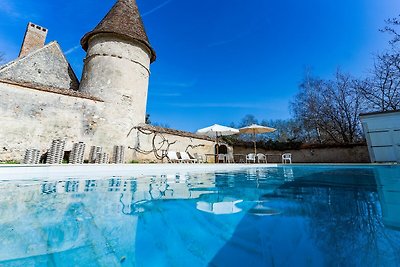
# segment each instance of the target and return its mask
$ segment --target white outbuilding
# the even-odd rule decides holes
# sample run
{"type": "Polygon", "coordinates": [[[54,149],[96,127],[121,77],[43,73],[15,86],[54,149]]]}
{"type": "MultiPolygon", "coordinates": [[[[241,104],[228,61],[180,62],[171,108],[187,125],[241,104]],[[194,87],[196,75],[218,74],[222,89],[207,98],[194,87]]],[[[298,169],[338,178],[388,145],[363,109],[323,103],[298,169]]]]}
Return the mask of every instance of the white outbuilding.
{"type": "Polygon", "coordinates": [[[371,160],[371,162],[396,162],[400,163],[400,111],[389,111],[385,112],[380,112],[361,114],[360,117],[365,135],[371,160]]]}

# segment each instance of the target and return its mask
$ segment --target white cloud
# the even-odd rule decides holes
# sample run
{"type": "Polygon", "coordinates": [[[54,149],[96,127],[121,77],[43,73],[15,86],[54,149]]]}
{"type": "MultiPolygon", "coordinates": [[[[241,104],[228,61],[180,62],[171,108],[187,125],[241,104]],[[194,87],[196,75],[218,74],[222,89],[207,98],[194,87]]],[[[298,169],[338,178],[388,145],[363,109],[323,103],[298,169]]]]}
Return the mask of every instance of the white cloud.
{"type": "Polygon", "coordinates": [[[68,55],[73,53],[82,46],[78,45],[76,46],[75,46],[67,50],[67,51],[63,54],[68,55]]]}
{"type": "Polygon", "coordinates": [[[262,109],[267,107],[268,106],[264,104],[244,103],[228,103],[220,102],[222,103],[214,102],[205,102],[201,103],[171,103],[170,105],[175,107],[188,108],[241,108],[248,109],[246,108],[258,109],[262,109]]]}
{"type": "Polygon", "coordinates": [[[10,1],[6,0],[0,0],[0,12],[5,14],[11,17],[18,18],[19,18],[23,17],[21,13],[17,12],[12,5],[10,1]]]}
{"type": "Polygon", "coordinates": [[[14,1],[8,0],[0,0],[0,13],[1,13],[9,17],[14,19],[33,20],[39,19],[41,17],[32,12],[25,10],[22,12],[16,8],[15,3],[14,1]]]}
{"type": "Polygon", "coordinates": [[[198,80],[193,80],[191,81],[180,81],[176,82],[172,81],[154,82],[150,85],[157,87],[161,87],[176,88],[190,88],[196,85],[197,81],[198,80]]]}
{"type": "Polygon", "coordinates": [[[153,13],[157,11],[165,6],[171,2],[173,0],[168,0],[166,1],[154,8],[142,14],[142,17],[144,17],[153,13]]]}
{"type": "Polygon", "coordinates": [[[159,97],[179,97],[183,94],[179,93],[154,93],[150,92],[149,94],[152,96],[159,97]]]}

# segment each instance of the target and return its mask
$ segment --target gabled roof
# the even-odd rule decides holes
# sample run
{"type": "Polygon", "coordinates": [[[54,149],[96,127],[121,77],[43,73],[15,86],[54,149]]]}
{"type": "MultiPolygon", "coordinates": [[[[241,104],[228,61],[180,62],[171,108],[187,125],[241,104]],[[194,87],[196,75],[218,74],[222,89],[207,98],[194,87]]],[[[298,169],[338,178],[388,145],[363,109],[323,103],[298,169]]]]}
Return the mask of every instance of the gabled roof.
{"type": "Polygon", "coordinates": [[[0,68],[0,79],[24,84],[27,83],[44,87],[48,87],[71,90],[78,90],[79,86],[79,82],[74,72],[62,51],[58,43],[54,41],[35,51],[34,51],[23,57],[10,62],[0,68]]]}
{"type": "Polygon", "coordinates": [[[135,0],[117,0],[117,2],[99,24],[92,31],[85,34],[81,41],[82,48],[87,52],[89,39],[95,35],[101,33],[110,33],[122,36],[129,39],[133,39],[143,44],[150,50],[151,55],[151,62],[154,62],[156,58],[156,54],[154,50],[151,46],[148,39],[140,14],[138,7],[135,0]]]}

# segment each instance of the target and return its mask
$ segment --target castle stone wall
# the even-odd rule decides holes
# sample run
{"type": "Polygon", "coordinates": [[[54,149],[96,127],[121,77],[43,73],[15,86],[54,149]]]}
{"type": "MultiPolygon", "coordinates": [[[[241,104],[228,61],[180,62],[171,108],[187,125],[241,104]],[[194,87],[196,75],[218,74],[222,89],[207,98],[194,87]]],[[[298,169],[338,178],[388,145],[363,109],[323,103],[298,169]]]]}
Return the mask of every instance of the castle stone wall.
{"type": "Polygon", "coordinates": [[[89,159],[90,145],[103,146],[103,151],[111,156],[114,145],[125,145],[125,161],[137,160],[141,162],[160,162],[156,155],[162,156],[162,150],[187,151],[192,154],[196,153],[203,155],[213,152],[214,142],[205,139],[188,137],[173,134],[141,132],[135,129],[133,124],[125,125],[126,129],[121,135],[122,140],[117,136],[111,138],[113,132],[112,125],[104,118],[119,117],[118,109],[107,108],[107,103],[32,89],[0,82],[0,161],[11,160],[22,160],[26,149],[39,149],[43,155],[50,147],[52,140],[57,139],[64,139],[66,143],[65,151],[71,151],[73,143],[82,142],[86,143],[85,159],[89,159]]]}
{"type": "Polygon", "coordinates": [[[31,148],[35,148],[40,149],[43,154],[50,146],[52,140],[61,138],[67,140],[67,150],[72,146],[72,142],[77,142],[81,141],[90,142],[91,137],[96,130],[96,126],[101,120],[101,114],[105,104],[91,100],[57,94],[30,89],[19,86],[2,83],[0,81],[0,160],[22,159],[26,149],[31,148]]]}

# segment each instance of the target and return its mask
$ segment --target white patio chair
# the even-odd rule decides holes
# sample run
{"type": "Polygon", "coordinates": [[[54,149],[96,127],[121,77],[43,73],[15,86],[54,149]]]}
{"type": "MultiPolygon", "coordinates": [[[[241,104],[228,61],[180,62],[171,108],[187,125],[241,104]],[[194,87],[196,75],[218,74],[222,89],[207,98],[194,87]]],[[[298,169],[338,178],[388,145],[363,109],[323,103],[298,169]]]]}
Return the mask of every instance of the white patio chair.
{"type": "Polygon", "coordinates": [[[181,162],[181,159],[179,159],[176,152],[174,151],[168,151],[167,154],[168,162],[171,163],[177,163],[181,162]]]}
{"type": "Polygon", "coordinates": [[[292,157],[291,153],[286,153],[282,154],[282,162],[283,164],[287,163],[292,164],[292,157]]]}
{"type": "Polygon", "coordinates": [[[248,163],[252,161],[254,164],[256,161],[256,155],[253,153],[249,153],[251,154],[247,154],[246,157],[246,163],[248,163]]]}
{"type": "Polygon", "coordinates": [[[222,161],[224,163],[226,163],[226,156],[228,155],[224,154],[218,154],[217,157],[217,163],[221,162],[222,161]]]}
{"type": "Polygon", "coordinates": [[[229,153],[227,154],[226,155],[226,162],[229,163],[234,163],[234,157],[233,153],[229,153]]]}
{"type": "Polygon", "coordinates": [[[257,155],[257,159],[258,163],[267,163],[267,159],[266,155],[262,154],[263,153],[258,153],[257,155]]]}
{"type": "Polygon", "coordinates": [[[179,152],[181,157],[181,159],[183,162],[190,163],[194,163],[198,161],[195,159],[190,158],[189,154],[186,152],[179,152]]]}

